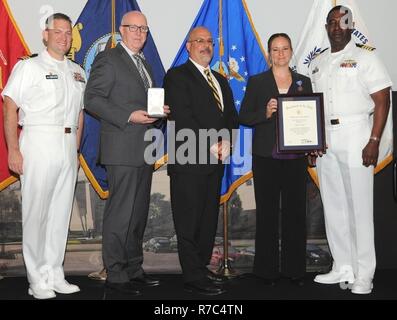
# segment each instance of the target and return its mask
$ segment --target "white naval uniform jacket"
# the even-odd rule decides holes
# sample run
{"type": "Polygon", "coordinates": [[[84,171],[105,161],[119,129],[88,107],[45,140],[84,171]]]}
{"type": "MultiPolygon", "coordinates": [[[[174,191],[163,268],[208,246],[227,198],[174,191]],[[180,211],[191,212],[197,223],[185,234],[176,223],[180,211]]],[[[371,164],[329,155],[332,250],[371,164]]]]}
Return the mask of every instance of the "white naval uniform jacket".
{"type": "Polygon", "coordinates": [[[71,127],[77,127],[79,113],[83,107],[83,95],[85,87],[85,72],[79,65],[66,58],[61,62],[51,57],[45,49],[42,53],[35,57],[20,61],[15,65],[1,96],[8,96],[16,103],[19,108],[19,124],[22,126],[29,125],[43,125],[71,127]]]}
{"type": "Polygon", "coordinates": [[[343,50],[332,54],[329,48],[313,60],[310,67],[310,75],[312,82],[314,92],[324,92],[325,112],[326,123],[331,119],[341,116],[347,116],[372,113],[374,109],[374,103],[370,95],[392,85],[391,80],[387,72],[385,67],[377,56],[374,51],[370,51],[356,46],[353,38],[343,50]]]}

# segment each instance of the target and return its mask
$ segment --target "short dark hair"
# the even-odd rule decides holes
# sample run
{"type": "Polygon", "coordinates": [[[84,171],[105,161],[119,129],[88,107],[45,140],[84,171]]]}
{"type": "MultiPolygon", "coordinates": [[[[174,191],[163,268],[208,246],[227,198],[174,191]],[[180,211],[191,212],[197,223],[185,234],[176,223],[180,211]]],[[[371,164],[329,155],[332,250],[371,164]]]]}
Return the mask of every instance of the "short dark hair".
{"type": "Polygon", "coordinates": [[[271,35],[268,41],[268,50],[270,53],[271,47],[271,43],[272,45],[273,40],[279,37],[283,37],[284,38],[288,41],[292,51],[292,43],[290,37],[285,33],[276,33],[272,35],[271,35]]]}
{"type": "Polygon", "coordinates": [[[46,18],[45,25],[46,29],[48,29],[50,25],[50,23],[54,20],[63,20],[68,21],[72,26],[72,22],[70,18],[70,17],[62,13],[55,13],[46,18]]]}
{"type": "Polygon", "coordinates": [[[349,15],[351,18],[352,19],[353,17],[351,9],[345,6],[341,5],[336,5],[338,6],[333,7],[329,12],[326,18],[326,23],[328,24],[329,19],[332,13],[336,11],[342,12],[349,15]]]}

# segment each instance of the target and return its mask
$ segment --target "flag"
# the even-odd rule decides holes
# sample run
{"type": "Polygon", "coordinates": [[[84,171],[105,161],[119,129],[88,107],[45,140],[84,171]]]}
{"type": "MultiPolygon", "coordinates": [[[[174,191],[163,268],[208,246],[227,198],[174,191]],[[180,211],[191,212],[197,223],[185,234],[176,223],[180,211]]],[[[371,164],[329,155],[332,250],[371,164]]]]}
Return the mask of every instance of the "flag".
{"type": "MultiPolygon", "coordinates": [[[[309,76],[309,67],[312,60],[321,52],[330,46],[325,27],[327,14],[336,5],[343,5],[349,7],[353,14],[354,27],[352,33],[352,38],[356,43],[370,46],[374,46],[374,41],[370,36],[361,15],[355,0],[314,0],[312,7],[303,30],[302,34],[295,51],[295,55],[296,59],[295,64],[292,68],[301,73],[309,76]]],[[[378,164],[374,171],[375,174],[381,170],[391,162],[393,158],[393,138],[392,115],[392,109],[391,107],[381,140],[379,151],[379,157],[378,164]]],[[[314,181],[317,183],[317,176],[314,168],[310,168],[309,172],[314,181]]]]}
{"type": "MultiPolygon", "coordinates": [[[[252,20],[244,0],[205,0],[191,28],[192,29],[198,26],[204,26],[210,30],[215,41],[214,56],[211,62],[211,68],[226,76],[233,93],[237,112],[239,112],[249,77],[269,69],[265,53],[253,25],[252,20]]],[[[252,157],[251,153],[252,129],[240,125],[239,131],[230,161],[225,167],[221,191],[221,203],[227,201],[236,188],[252,177],[252,157]]],[[[186,48],[187,35],[171,67],[185,63],[189,57],[186,48]]]]}
{"type": "MultiPolygon", "coordinates": [[[[0,0],[0,95],[5,85],[13,67],[21,56],[29,55],[30,52],[22,36],[12,15],[6,0],[0,0]]],[[[0,191],[2,190],[17,180],[17,178],[11,174],[8,168],[8,158],[3,125],[3,112],[2,107],[3,103],[0,96],[0,191]]]]}
{"type": "MultiPolygon", "coordinates": [[[[112,0],[106,1],[88,0],[73,29],[73,41],[70,53],[70,58],[81,64],[86,71],[87,79],[89,77],[91,66],[97,54],[106,49],[114,47],[121,39],[121,37],[117,30],[120,24],[122,16],[127,12],[133,10],[140,10],[136,0],[112,0]]],[[[98,120],[86,113],[85,115],[84,126],[80,150],[81,151],[80,160],[81,165],[88,179],[98,194],[103,199],[108,197],[108,186],[106,172],[105,168],[97,163],[99,148],[99,142],[100,124],[98,120]]],[[[156,86],[161,87],[165,71],[159,56],[152,37],[149,32],[143,51],[146,59],[152,67],[156,86]]]]}

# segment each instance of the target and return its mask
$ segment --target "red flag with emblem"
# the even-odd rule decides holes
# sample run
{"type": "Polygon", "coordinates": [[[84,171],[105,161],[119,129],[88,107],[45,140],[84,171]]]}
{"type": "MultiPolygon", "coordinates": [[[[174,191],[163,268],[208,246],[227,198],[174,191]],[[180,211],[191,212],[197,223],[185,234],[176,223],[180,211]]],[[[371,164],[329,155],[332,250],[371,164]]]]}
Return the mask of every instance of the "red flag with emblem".
{"type": "MultiPolygon", "coordinates": [[[[18,60],[19,57],[30,54],[28,49],[12,15],[6,0],[0,0],[0,95],[7,81],[13,67],[18,60]]],[[[8,169],[8,164],[7,159],[8,159],[4,133],[3,110],[2,111],[3,102],[0,96],[0,191],[17,180],[8,169]]]]}

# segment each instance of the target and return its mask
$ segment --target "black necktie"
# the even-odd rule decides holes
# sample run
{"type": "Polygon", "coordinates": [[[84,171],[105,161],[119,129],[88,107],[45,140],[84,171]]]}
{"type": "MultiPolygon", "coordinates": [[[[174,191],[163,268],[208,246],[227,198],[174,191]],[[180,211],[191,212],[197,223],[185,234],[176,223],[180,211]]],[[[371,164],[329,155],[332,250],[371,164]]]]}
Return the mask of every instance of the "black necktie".
{"type": "Polygon", "coordinates": [[[138,70],[145,87],[146,92],[150,86],[150,82],[146,74],[144,65],[143,60],[143,59],[140,54],[134,54],[133,57],[135,59],[137,68],[138,70]]]}

